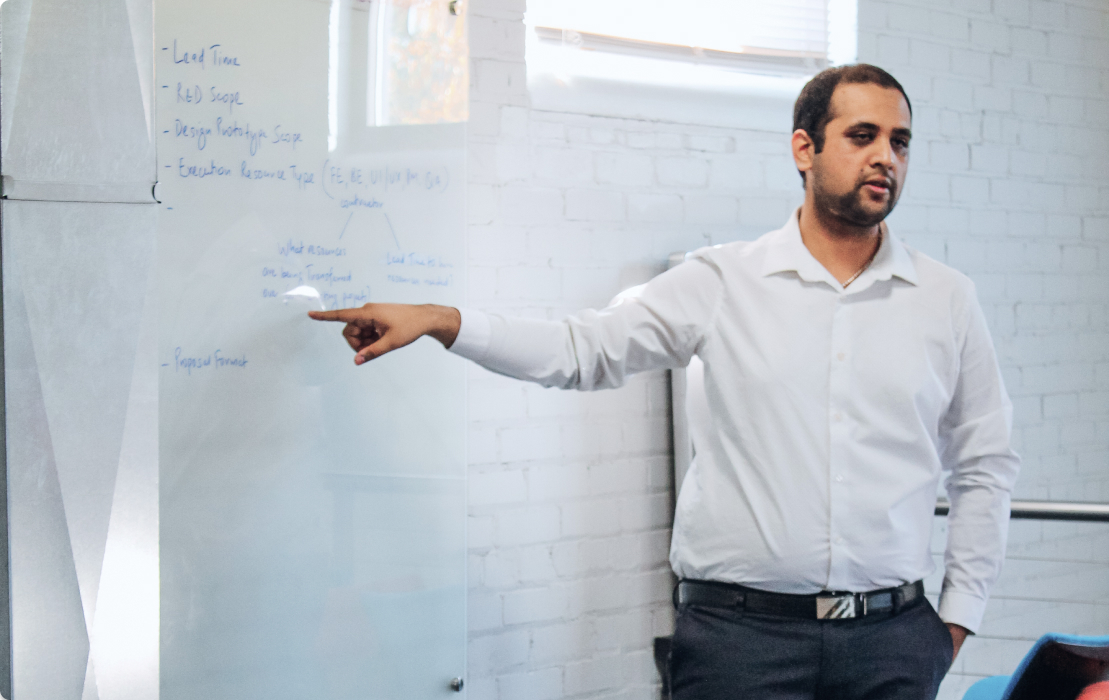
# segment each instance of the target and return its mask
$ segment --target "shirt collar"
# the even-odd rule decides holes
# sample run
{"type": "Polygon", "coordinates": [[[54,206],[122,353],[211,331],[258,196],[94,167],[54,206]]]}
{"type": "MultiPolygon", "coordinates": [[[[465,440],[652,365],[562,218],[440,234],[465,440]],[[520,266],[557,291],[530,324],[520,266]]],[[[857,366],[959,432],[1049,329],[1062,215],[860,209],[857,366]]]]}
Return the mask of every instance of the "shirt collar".
{"type": "MultiPolygon", "coordinates": [[[[792,213],[784,227],[770,235],[761,271],[764,276],[787,271],[796,272],[801,279],[807,282],[825,282],[837,290],[842,289],[837,280],[811,253],[803,243],[799,227],[799,208],[792,213]]],[[[873,261],[868,268],[846,291],[862,291],[876,281],[884,281],[896,276],[914,285],[918,284],[917,271],[910,255],[902,242],[890,233],[884,222],[882,241],[873,261]]]]}

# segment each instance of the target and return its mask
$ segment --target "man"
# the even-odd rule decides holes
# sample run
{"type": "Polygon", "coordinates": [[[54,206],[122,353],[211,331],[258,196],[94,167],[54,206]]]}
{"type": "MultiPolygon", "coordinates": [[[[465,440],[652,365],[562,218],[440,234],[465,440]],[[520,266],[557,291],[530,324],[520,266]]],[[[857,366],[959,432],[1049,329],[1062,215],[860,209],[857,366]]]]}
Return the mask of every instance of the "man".
{"type": "Polygon", "coordinates": [[[368,305],[361,309],[311,313],[315,319],[342,321],[357,365],[429,334],[455,352],[499,373],[563,388],[594,389],[618,386],[633,372],[686,365],[694,353],[703,359],[711,424],[679,497],[670,560],[681,581],[674,594],[678,612],[671,663],[673,697],[683,700],[806,698],[931,699],[965,637],[980,624],[989,589],[999,573],[1007,529],[1009,495],[1020,464],[1009,446],[1011,409],[973,284],[963,276],[900,243],[882,223],[895,205],[907,175],[912,109],[901,85],[881,68],[861,65],[826,70],[806,85],[796,104],[792,151],[805,188],[804,203],[784,227],[757,240],[707,248],[647,284],[640,295],[600,311],[585,311],[559,322],[513,319],[433,306],[368,305]],[[929,547],[937,483],[944,467],[951,504],[945,576],[938,616],[924,596],[921,580],[933,570],[929,547]]]}

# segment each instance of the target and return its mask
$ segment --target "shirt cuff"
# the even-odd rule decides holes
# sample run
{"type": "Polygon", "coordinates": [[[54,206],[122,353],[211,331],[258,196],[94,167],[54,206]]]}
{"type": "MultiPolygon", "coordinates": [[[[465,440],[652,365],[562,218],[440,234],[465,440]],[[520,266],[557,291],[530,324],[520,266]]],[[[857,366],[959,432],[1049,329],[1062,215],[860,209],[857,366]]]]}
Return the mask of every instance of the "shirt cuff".
{"type": "Polygon", "coordinates": [[[449,351],[457,355],[476,362],[480,362],[488,352],[492,333],[490,320],[488,315],[480,311],[463,308],[459,308],[461,319],[459,331],[449,351]]]}
{"type": "Polygon", "coordinates": [[[971,631],[971,633],[976,633],[982,622],[986,606],[986,601],[973,595],[956,591],[949,590],[941,593],[938,614],[945,623],[951,623],[959,625],[971,631]]]}

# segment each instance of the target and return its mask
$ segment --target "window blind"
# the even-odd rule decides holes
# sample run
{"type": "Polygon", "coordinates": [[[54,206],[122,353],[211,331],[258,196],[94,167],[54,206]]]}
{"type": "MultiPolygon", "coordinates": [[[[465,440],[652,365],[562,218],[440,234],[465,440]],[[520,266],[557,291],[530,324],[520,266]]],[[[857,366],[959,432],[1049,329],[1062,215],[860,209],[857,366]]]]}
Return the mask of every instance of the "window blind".
{"type": "Polygon", "coordinates": [[[824,63],[828,53],[828,0],[688,0],[650,3],[643,0],[529,0],[527,23],[536,29],[545,28],[547,40],[552,36],[550,30],[571,31],[587,37],[603,37],[626,40],[618,42],[595,40],[584,48],[619,50],[612,48],[620,45],[646,47],[652,45],[701,49],[716,52],[801,58],[824,63]]]}

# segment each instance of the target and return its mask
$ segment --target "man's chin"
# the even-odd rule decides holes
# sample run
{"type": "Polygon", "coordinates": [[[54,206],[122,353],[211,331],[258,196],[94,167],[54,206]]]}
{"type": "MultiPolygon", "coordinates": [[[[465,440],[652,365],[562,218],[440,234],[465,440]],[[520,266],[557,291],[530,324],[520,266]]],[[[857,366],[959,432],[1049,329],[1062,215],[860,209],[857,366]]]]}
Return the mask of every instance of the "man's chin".
{"type": "Polygon", "coordinates": [[[853,207],[845,211],[840,212],[838,218],[847,223],[855,227],[862,228],[871,228],[881,223],[891,212],[893,208],[892,205],[875,208],[860,206],[853,207]]]}

